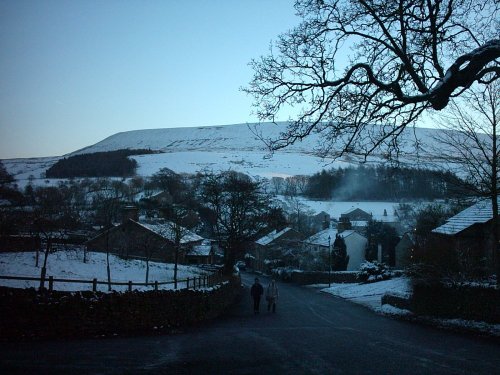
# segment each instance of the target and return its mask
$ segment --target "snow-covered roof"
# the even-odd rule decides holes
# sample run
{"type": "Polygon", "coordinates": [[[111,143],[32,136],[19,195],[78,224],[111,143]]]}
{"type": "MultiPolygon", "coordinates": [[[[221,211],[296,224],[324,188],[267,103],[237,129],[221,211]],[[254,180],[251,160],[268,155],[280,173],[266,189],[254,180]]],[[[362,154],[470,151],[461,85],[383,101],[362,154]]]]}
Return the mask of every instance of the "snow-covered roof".
{"type": "MultiPolygon", "coordinates": [[[[175,234],[174,230],[175,226],[174,223],[167,221],[159,223],[146,223],[134,222],[139,225],[170,241],[175,242],[175,234]]],[[[183,227],[180,227],[180,230],[183,235],[180,242],[182,244],[186,244],[191,242],[195,242],[203,240],[203,237],[196,234],[183,227]]]]}
{"type": "Polygon", "coordinates": [[[341,214],[346,215],[355,211],[358,210],[362,211],[368,214],[367,212],[362,209],[358,207],[352,207],[346,211],[341,214]]]}
{"type": "Polygon", "coordinates": [[[345,238],[353,234],[358,233],[354,230],[346,230],[342,232],[339,235],[343,238],[345,238]]]}
{"type": "Polygon", "coordinates": [[[195,245],[197,246],[193,246],[192,250],[187,254],[185,255],[190,256],[209,256],[212,248],[211,245],[195,245]]]}
{"type": "Polygon", "coordinates": [[[288,227],[287,227],[282,230],[278,232],[274,230],[268,234],[257,240],[256,243],[260,245],[265,246],[269,244],[286,233],[292,228],[288,227]]]}
{"type": "Polygon", "coordinates": [[[351,221],[352,226],[355,227],[364,227],[368,226],[368,221],[351,221]]]}
{"type": "Polygon", "coordinates": [[[339,230],[330,228],[321,231],[313,235],[305,240],[304,242],[316,245],[325,246],[326,248],[329,244],[328,237],[330,237],[330,245],[334,243],[335,238],[338,233],[338,231],[339,230]]]}
{"type": "Polygon", "coordinates": [[[304,241],[305,243],[322,246],[328,247],[329,243],[328,238],[330,235],[330,245],[334,245],[333,244],[338,233],[343,239],[357,233],[355,230],[346,230],[340,233],[339,234],[337,229],[329,228],[315,234],[304,241]]]}
{"type": "MultiPolygon", "coordinates": [[[[456,215],[448,219],[446,223],[432,231],[434,233],[449,235],[454,235],[470,227],[475,224],[483,224],[492,219],[493,217],[491,200],[481,200],[472,206],[467,208],[456,215]]],[[[500,204],[500,196],[496,199],[500,204]]]]}

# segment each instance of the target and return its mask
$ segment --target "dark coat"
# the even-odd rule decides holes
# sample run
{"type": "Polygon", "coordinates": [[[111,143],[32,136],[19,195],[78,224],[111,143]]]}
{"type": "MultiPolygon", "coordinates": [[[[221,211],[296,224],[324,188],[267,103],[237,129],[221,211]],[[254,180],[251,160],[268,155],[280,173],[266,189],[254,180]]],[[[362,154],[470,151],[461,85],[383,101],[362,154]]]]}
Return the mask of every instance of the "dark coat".
{"type": "Polygon", "coordinates": [[[264,292],[264,290],[261,284],[257,283],[255,284],[253,284],[251,288],[250,293],[253,298],[260,298],[264,292]]]}

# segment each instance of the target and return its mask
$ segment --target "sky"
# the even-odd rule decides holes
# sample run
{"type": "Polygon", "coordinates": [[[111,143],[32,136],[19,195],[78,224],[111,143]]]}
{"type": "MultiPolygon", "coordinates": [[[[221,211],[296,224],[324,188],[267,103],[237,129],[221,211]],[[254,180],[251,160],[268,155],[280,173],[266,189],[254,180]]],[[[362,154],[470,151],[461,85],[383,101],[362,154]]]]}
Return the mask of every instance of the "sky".
{"type": "Polygon", "coordinates": [[[141,129],[219,125],[253,122],[257,120],[252,114],[252,99],[239,89],[251,80],[252,71],[248,64],[251,59],[267,53],[272,40],[301,22],[295,14],[292,0],[204,0],[178,1],[172,0],[118,1],[74,0],[70,1],[0,0],[0,159],[24,157],[59,156],[93,144],[118,132],[141,129]]]}

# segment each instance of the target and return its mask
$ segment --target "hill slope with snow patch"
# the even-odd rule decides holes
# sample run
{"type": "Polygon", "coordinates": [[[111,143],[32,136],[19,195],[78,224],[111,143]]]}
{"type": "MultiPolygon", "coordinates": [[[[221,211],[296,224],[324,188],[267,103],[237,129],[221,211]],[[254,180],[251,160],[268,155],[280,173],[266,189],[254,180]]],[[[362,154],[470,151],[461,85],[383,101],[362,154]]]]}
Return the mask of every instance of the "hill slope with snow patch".
{"type": "MultiPolygon", "coordinates": [[[[88,153],[110,151],[121,149],[150,149],[163,152],[159,154],[132,156],[139,164],[137,174],[144,176],[150,176],[162,168],[167,167],[178,173],[193,173],[207,169],[216,171],[229,169],[246,173],[250,175],[268,177],[315,173],[325,168],[356,165],[360,160],[350,156],[335,160],[316,156],[317,146],[322,134],[313,134],[302,141],[277,152],[271,157],[264,143],[252,132],[251,125],[238,124],[234,125],[139,130],[117,133],[95,144],[76,151],[66,156],[88,153]]],[[[425,148],[432,143],[433,135],[440,130],[419,128],[405,130],[401,136],[401,148],[404,152],[401,163],[410,163],[414,166],[423,166],[425,160],[425,148]],[[417,156],[414,146],[417,139],[422,146],[424,151],[417,156]]],[[[36,179],[44,179],[44,171],[60,158],[49,158],[4,160],[3,162],[9,172],[13,174],[22,186],[32,176],[36,179]]],[[[286,127],[285,123],[273,124],[267,123],[259,126],[265,138],[276,138],[286,127]]],[[[374,154],[368,159],[368,163],[378,164],[386,161],[382,154],[374,154]]]]}

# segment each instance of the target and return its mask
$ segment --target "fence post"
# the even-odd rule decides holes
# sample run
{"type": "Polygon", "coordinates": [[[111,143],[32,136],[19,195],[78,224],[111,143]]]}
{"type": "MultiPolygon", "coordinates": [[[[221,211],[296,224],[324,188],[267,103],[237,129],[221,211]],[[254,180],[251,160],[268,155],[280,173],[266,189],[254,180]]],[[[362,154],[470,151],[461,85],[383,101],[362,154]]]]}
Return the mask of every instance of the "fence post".
{"type": "Polygon", "coordinates": [[[42,267],[40,280],[40,284],[39,289],[42,290],[44,289],[45,285],[46,271],[46,267],[42,267]]]}
{"type": "Polygon", "coordinates": [[[49,276],[49,291],[52,292],[53,290],[53,276],[49,276]]]}
{"type": "Polygon", "coordinates": [[[189,277],[187,277],[186,282],[186,289],[189,289],[189,277]]]}
{"type": "Polygon", "coordinates": [[[158,291],[158,281],[155,280],[154,285],[155,292],[156,291],[158,291]]]}
{"type": "Polygon", "coordinates": [[[97,280],[95,277],[92,282],[92,288],[93,292],[96,292],[97,290],[97,280]]]}
{"type": "Polygon", "coordinates": [[[132,281],[129,281],[128,284],[128,291],[131,292],[132,290],[132,281]]]}
{"type": "Polygon", "coordinates": [[[200,275],[198,279],[199,287],[200,289],[202,286],[202,278],[200,275]]]}

